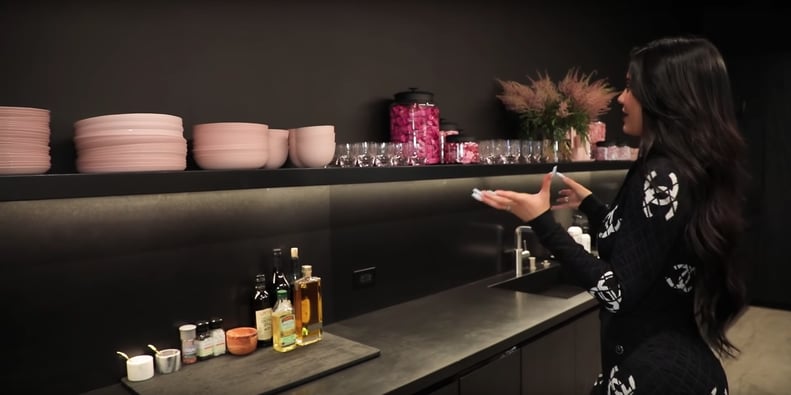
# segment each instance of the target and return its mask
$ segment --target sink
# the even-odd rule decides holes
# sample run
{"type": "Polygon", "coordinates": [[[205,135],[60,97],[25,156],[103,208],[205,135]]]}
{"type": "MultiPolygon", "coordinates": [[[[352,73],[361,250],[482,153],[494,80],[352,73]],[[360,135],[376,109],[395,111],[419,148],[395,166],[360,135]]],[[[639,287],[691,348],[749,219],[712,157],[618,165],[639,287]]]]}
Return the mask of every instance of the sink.
{"type": "Polygon", "coordinates": [[[586,291],[585,289],[571,283],[567,277],[563,273],[561,264],[555,261],[550,261],[548,266],[537,263],[537,269],[529,273],[526,267],[524,276],[513,278],[492,284],[488,287],[528,293],[560,298],[570,298],[586,291]]]}

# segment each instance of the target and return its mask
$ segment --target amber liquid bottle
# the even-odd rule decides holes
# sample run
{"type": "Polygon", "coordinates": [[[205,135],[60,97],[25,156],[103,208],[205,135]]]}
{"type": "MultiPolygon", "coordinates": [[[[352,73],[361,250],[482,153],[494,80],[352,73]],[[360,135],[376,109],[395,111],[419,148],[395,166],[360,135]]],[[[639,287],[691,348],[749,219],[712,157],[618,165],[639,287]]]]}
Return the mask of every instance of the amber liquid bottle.
{"type": "Polygon", "coordinates": [[[294,303],[296,322],[297,344],[302,346],[311,344],[322,340],[323,325],[321,278],[312,275],[312,265],[303,265],[302,268],[303,277],[297,280],[294,287],[295,296],[294,303]]]}

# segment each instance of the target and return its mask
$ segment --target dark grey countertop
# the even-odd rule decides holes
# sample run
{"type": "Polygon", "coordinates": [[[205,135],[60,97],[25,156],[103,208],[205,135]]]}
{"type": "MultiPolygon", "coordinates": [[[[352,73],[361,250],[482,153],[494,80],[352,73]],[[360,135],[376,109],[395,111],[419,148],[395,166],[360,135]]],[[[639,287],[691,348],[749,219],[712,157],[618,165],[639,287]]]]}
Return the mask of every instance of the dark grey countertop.
{"type": "Polygon", "coordinates": [[[381,356],[290,390],[287,394],[381,394],[388,393],[411,394],[449,377],[462,370],[469,368],[537,335],[545,330],[594,308],[598,304],[586,291],[567,299],[544,296],[493,288],[488,285],[514,276],[512,272],[493,277],[359,316],[327,326],[327,331],[380,349],[381,356]]]}
{"type": "MultiPolygon", "coordinates": [[[[557,325],[596,307],[595,301],[586,291],[566,299],[492,288],[488,285],[514,276],[509,272],[328,325],[325,331],[380,349],[380,356],[287,391],[286,394],[412,394],[451,377],[456,373],[470,368],[557,325]]],[[[90,392],[93,395],[128,394],[128,390],[120,384],[90,392]]]]}

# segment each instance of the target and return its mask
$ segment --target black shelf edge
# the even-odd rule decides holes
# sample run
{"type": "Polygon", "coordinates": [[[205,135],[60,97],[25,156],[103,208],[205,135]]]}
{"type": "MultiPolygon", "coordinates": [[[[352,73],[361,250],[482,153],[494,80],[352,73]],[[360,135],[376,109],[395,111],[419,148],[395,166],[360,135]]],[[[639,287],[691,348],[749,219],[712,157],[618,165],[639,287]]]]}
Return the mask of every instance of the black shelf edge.
{"type": "MultiPolygon", "coordinates": [[[[247,170],[189,170],[185,171],[82,174],[0,175],[0,201],[17,201],[108,196],[215,191],[224,190],[351,184],[390,182],[534,174],[549,172],[555,164],[540,164],[490,165],[433,165],[410,167],[380,168],[294,168],[247,170]]],[[[558,162],[558,171],[565,172],[614,170],[628,169],[633,162],[628,161],[558,162]]]]}

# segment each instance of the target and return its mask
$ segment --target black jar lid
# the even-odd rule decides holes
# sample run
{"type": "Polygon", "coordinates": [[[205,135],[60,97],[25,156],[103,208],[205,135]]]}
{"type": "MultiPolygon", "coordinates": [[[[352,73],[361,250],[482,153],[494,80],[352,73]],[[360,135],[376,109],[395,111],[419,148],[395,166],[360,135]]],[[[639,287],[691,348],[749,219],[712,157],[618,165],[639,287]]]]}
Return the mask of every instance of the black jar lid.
{"type": "Polygon", "coordinates": [[[613,141],[611,140],[609,141],[600,141],[596,142],[596,146],[599,147],[609,147],[614,146],[617,144],[613,141]]]}
{"type": "Polygon", "coordinates": [[[441,131],[459,131],[458,124],[447,120],[441,117],[440,121],[440,125],[439,127],[441,131]]]}
{"type": "Polygon", "coordinates": [[[433,102],[434,96],[433,92],[423,91],[419,91],[418,88],[414,88],[410,87],[408,91],[399,92],[394,95],[396,101],[403,103],[429,103],[433,102]]]}
{"type": "Polygon", "coordinates": [[[477,140],[475,137],[466,135],[458,134],[459,135],[455,135],[447,136],[446,141],[447,142],[476,142],[477,140]]]}

